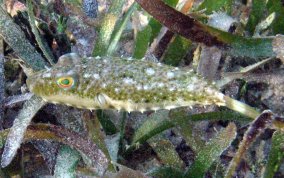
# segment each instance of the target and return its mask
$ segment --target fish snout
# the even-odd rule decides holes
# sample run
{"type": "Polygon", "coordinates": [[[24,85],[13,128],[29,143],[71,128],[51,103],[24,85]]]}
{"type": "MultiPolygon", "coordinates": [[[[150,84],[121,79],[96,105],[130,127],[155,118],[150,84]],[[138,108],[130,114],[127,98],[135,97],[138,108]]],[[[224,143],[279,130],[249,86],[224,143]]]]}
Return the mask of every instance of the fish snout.
{"type": "Polygon", "coordinates": [[[27,78],[26,82],[27,86],[32,93],[34,88],[35,82],[33,81],[36,81],[32,78],[34,77],[31,77],[27,78]]]}

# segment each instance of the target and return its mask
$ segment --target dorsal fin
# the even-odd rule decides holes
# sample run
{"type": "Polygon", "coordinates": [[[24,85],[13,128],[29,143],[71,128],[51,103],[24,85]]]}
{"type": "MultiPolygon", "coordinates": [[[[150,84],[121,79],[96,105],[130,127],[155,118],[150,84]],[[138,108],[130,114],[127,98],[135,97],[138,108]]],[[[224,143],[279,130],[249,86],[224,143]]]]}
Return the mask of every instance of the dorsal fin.
{"type": "Polygon", "coordinates": [[[76,64],[80,62],[81,58],[77,53],[69,53],[65,54],[60,57],[59,58],[57,63],[56,66],[65,66],[72,65],[76,64]]]}

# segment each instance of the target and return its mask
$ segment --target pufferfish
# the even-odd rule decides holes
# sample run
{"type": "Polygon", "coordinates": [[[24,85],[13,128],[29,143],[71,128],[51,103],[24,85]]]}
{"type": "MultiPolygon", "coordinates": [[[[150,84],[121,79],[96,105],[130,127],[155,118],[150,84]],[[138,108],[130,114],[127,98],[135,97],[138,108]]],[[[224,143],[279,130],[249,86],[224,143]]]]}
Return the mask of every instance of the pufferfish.
{"type": "MultiPolygon", "coordinates": [[[[82,58],[73,52],[60,57],[57,63],[52,68],[38,72],[31,76],[27,80],[27,84],[31,92],[41,97],[48,102],[63,104],[79,108],[83,108],[92,110],[97,109],[109,109],[124,110],[129,112],[134,111],[139,111],[143,112],[149,110],[170,109],[186,106],[201,105],[210,105],[215,104],[221,106],[226,106],[234,110],[237,110],[232,106],[232,99],[223,95],[213,83],[205,80],[191,70],[187,70],[145,60],[137,60],[129,58],[107,57],[94,57],[82,58]]],[[[244,106],[246,104],[236,101],[238,105],[244,106]]],[[[252,117],[256,117],[254,112],[252,117]]]]}

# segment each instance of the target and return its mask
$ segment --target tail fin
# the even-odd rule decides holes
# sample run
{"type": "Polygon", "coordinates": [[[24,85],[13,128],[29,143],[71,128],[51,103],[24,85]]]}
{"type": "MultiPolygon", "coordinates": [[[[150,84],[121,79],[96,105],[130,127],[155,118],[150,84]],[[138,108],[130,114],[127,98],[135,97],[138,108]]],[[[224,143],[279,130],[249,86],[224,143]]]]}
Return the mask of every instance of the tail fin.
{"type": "Polygon", "coordinates": [[[227,107],[242,114],[244,114],[244,115],[254,119],[260,115],[261,114],[252,107],[246,104],[231,98],[227,96],[224,96],[225,101],[226,105],[226,107],[227,107]]]}

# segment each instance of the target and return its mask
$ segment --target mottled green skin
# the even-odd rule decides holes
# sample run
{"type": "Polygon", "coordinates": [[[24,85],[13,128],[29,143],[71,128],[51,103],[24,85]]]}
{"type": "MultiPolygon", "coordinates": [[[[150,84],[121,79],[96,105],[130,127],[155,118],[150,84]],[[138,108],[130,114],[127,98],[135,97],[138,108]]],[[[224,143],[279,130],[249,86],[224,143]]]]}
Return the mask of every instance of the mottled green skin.
{"type": "Polygon", "coordinates": [[[29,78],[27,82],[28,86],[32,92],[52,102],[57,102],[81,108],[98,109],[96,108],[109,109],[123,109],[129,111],[133,111],[137,110],[142,111],[148,110],[167,109],[183,106],[190,106],[194,104],[206,105],[211,104],[225,105],[223,96],[214,86],[198,76],[194,72],[180,69],[165,65],[144,60],[132,60],[128,59],[104,57],[105,58],[81,58],[72,53],[61,57],[56,65],[51,69],[39,72],[29,78]],[[56,83],[57,79],[66,76],[72,76],[75,80],[75,84],[72,88],[65,90],[59,87],[56,83]],[[72,97],[79,99],[75,101],[71,101],[72,97]]]}

